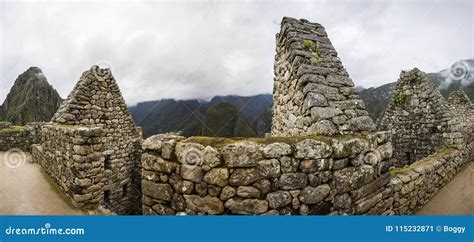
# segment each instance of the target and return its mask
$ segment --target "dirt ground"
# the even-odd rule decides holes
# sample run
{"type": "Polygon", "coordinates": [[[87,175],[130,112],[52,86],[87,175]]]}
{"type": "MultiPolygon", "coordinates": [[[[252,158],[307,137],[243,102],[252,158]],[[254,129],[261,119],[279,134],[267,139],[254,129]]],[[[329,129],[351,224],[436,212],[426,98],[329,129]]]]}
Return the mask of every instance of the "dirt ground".
{"type": "Polygon", "coordinates": [[[41,172],[41,167],[37,164],[31,163],[31,157],[26,152],[24,156],[16,156],[26,160],[22,161],[15,160],[13,163],[8,161],[5,152],[0,152],[0,215],[78,215],[83,213],[79,210],[71,208],[63,198],[59,195],[41,172]]]}

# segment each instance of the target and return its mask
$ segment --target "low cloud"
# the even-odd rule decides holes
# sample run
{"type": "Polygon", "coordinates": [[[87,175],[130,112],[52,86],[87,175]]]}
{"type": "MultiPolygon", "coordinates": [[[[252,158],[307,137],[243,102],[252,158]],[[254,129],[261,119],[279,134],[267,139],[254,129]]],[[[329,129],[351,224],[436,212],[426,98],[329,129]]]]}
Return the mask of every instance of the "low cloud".
{"type": "Polygon", "coordinates": [[[129,104],[163,98],[207,98],[215,95],[272,93],[273,84],[273,63],[275,52],[275,35],[279,30],[279,23],[283,16],[304,18],[324,25],[345,66],[356,84],[367,87],[379,85],[397,80],[400,70],[416,67],[426,71],[436,71],[450,66],[455,60],[474,57],[473,36],[472,1],[419,1],[234,1],[230,2],[200,1],[174,2],[169,1],[111,2],[59,2],[55,1],[27,2],[2,2],[0,12],[2,45],[0,56],[0,100],[4,99],[17,76],[31,66],[41,67],[49,81],[65,98],[84,70],[101,61],[111,64],[124,96],[129,104]]]}

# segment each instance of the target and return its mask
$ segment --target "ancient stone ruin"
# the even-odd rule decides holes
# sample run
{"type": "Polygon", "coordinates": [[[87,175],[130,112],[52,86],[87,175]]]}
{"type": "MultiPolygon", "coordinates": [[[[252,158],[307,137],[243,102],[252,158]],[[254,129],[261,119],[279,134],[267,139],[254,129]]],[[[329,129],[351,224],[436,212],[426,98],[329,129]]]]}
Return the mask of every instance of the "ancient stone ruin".
{"type": "Polygon", "coordinates": [[[275,72],[273,102],[272,135],[288,136],[317,134],[328,135],[358,133],[372,131],[376,128],[356,90],[352,81],[337,55],[336,51],[332,45],[323,26],[319,24],[285,17],[282,21],[280,33],[276,37],[276,43],[275,72]]]}
{"type": "Polygon", "coordinates": [[[463,143],[463,137],[461,133],[460,121],[455,116],[449,104],[423,72],[415,68],[412,71],[402,72],[394,90],[394,95],[385,112],[380,125],[380,130],[390,130],[392,133],[392,141],[394,149],[394,158],[397,162],[397,166],[403,166],[412,163],[436,152],[445,147],[460,145],[463,143]]]}
{"type": "Polygon", "coordinates": [[[454,91],[449,97],[448,102],[450,103],[451,107],[454,112],[454,114],[458,120],[460,120],[463,125],[462,129],[462,133],[466,134],[465,138],[465,142],[469,143],[474,141],[474,105],[467,95],[461,90],[454,91]]]}
{"type": "Polygon", "coordinates": [[[53,117],[51,123],[45,124],[42,129],[42,140],[40,145],[35,145],[32,152],[34,160],[42,166],[48,175],[52,177],[59,186],[71,199],[76,207],[96,207],[101,206],[119,214],[137,213],[141,210],[140,199],[141,194],[139,164],[141,153],[141,132],[135,126],[115,80],[109,69],[101,69],[97,66],[93,66],[90,70],[84,72],[79,81],[53,117]]]}
{"type": "Polygon", "coordinates": [[[20,149],[24,151],[31,151],[31,145],[36,144],[41,141],[41,123],[29,123],[24,126],[14,126],[9,122],[0,122],[0,151],[7,151],[11,149],[20,149]]]}
{"type": "Polygon", "coordinates": [[[284,18],[277,38],[272,135],[264,138],[183,137],[177,134],[159,134],[142,141],[140,129],[135,126],[111,72],[94,66],[83,74],[76,86],[49,123],[28,125],[23,127],[0,123],[0,150],[14,148],[31,149],[33,160],[38,163],[77,207],[93,210],[104,208],[116,214],[168,215],[179,214],[201,215],[230,214],[261,215],[303,215],[326,214],[335,215],[358,214],[401,215],[414,213],[428,201],[468,163],[474,160],[473,132],[474,128],[472,102],[460,92],[456,92],[446,101],[422,72],[416,69],[402,73],[378,132],[353,87],[352,81],[342,65],[322,26],[308,21],[284,18]]]}

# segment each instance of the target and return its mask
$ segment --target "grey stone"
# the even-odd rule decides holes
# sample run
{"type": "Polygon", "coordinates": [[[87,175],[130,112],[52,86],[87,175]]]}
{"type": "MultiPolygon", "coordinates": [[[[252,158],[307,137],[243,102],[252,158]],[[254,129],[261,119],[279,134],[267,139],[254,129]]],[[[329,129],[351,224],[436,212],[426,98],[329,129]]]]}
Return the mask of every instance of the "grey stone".
{"type": "Polygon", "coordinates": [[[304,203],[307,204],[314,204],[318,203],[328,196],[331,190],[331,188],[326,184],[316,187],[305,187],[301,192],[299,196],[299,200],[304,203]]]}
{"type": "Polygon", "coordinates": [[[330,119],[343,113],[341,110],[333,108],[325,107],[312,107],[311,110],[311,118],[315,121],[323,120],[326,119],[330,119]]]}
{"type": "Polygon", "coordinates": [[[301,159],[316,159],[325,158],[329,157],[332,153],[332,149],[331,146],[321,141],[316,140],[312,139],[306,139],[297,143],[296,144],[296,153],[295,157],[301,159]]]}
{"type": "Polygon", "coordinates": [[[207,196],[203,197],[195,195],[184,195],[184,200],[185,198],[187,208],[194,211],[198,212],[202,212],[213,215],[218,214],[220,214],[224,212],[224,206],[222,201],[218,198],[211,196],[207,196]]]}
{"type": "Polygon", "coordinates": [[[280,189],[285,190],[291,190],[300,189],[305,187],[307,183],[307,175],[303,173],[285,173],[284,175],[283,173],[279,179],[279,183],[280,189]]]}
{"type": "Polygon", "coordinates": [[[223,188],[221,193],[220,195],[220,199],[224,201],[229,199],[235,196],[236,192],[236,190],[235,188],[230,186],[227,186],[223,188]]]}
{"type": "Polygon", "coordinates": [[[291,192],[283,191],[275,191],[277,192],[268,193],[266,197],[266,199],[268,202],[270,207],[275,209],[276,208],[284,207],[292,203],[292,197],[290,193],[291,192]]]}
{"type": "Polygon", "coordinates": [[[236,193],[237,195],[243,198],[259,198],[260,196],[260,190],[254,187],[250,186],[239,186],[236,193]]]}
{"type": "Polygon", "coordinates": [[[333,177],[335,181],[335,187],[339,195],[346,192],[351,191],[370,182],[374,180],[374,176],[375,172],[373,167],[366,165],[358,167],[350,167],[335,171],[333,177]]]}
{"type": "Polygon", "coordinates": [[[221,186],[226,186],[228,183],[229,176],[229,172],[227,168],[213,168],[215,169],[211,169],[209,172],[208,171],[204,177],[204,181],[210,184],[221,186]]]}
{"type": "Polygon", "coordinates": [[[263,153],[261,150],[261,145],[254,142],[240,142],[238,143],[226,145],[221,152],[223,158],[225,162],[228,167],[249,167],[256,166],[258,161],[263,158],[263,153]]]}
{"type": "Polygon", "coordinates": [[[272,159],[268,160],[262,160],[258,162],[259,172],[260,170],[260,175],[262,178],[266,178],[279,177],[281,173],[279,160],[275,159],[272,159]]]}
{"type": "Polygon", "coordinates": [[[319,171],[327,170],[329,167],[329,159],[318,159],[316,160],[305,160],[301,161],[300,166],[300,170],[305,173],[313,173],[319,171]]]}
{"type": "Polygon", "coordinates": [[[264,149],[263,148],[263,152],[266,158],[278,158],[282,156],[290,155],[292,153],[292,149],[290,145],[285,143],[277,142],[278,143],[273,143],[266,145],[264,149]]]}
{"type": "Polygon", "coordinates": [[[293,158],[288,156],[284,156],[279,159],[280,160],[281,170],[282,173],[289,173],[296,172],[299,166],[299,160],[293,158]]]}
{"type": "Polygon", "coordinates": [[[144,180],[142,180],[142,191],[143,195],[149,196],[157,199],[167,201],[171,201],[172,197],[172,189],[170,185],[168,184],[160,184],[154,183],[150,181],[144,180]]]}
{"type": "Polygon", "coordinates": [[[225,207],[229,209],[232,213],[237,214],[247,215],[256,214],[260,214],[264,213],[268,211],[268,203],[266,200],[250,199],[242,199],[244,200],[231,198],[225,203],[225,207]]]}
{"type": "Polygon", "coordinates": [[[238,168],[234,170],[234,171],[231,175],[229,181],[230,185],[237,186],[243,186],[248,185],[257,181],[261,178],[260,173],[258,168],[238,168]]]}
{"type": "Polygon", "coordinates": [[[322,94],[311,92],[309,92],[306,97],[304,101],[304,104],[303,108],[304,110],[308,110],[313,107],[324,107],[328,106],[328,103],[326,98],[322,94]]]}
{"type": "Polygon", "coordinates": [[[180,174],[183,179],[195,182],[201,182],[203,177],[203,171],[201,167],[193,165],[186,165],[184,164],[180,166],[180,174]]]}

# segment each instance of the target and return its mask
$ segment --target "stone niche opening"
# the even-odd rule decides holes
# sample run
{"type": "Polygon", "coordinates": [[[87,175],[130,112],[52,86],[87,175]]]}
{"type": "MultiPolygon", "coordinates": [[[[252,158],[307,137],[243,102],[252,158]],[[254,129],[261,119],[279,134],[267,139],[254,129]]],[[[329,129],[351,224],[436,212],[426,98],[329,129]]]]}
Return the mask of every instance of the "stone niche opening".
{"type": "Polygon", "coordinates": [[[110,194],[111,194],[110,190],[105,190],[103,196],[103,203],[105,208],[110,209],[111,207],[111,203],[110,194]]]}
{"type": "Polygon", "coordinates": [[[122,186],[122,197],[126,197],[128,194],[128,185],[126,184],[122,186]]]}
{"type": "Polygon", "coordinates": [[[112,170],[112,162],[110,156],[111,155],[106,155],[104,159],[104,169],[107,170],[112,170]]]}

